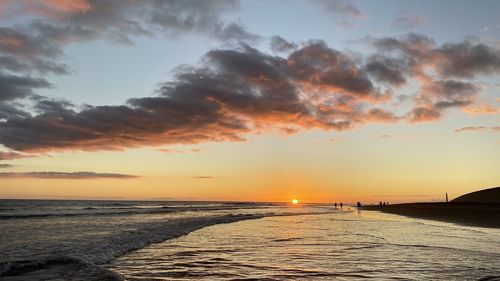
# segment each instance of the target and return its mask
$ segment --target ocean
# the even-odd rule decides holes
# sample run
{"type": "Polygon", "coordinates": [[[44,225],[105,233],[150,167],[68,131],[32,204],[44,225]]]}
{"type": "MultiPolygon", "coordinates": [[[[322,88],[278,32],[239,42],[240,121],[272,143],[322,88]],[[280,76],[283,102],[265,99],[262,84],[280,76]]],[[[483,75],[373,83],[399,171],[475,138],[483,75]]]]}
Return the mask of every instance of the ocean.
{"type": "Polygon", "coordinates": [[[328,205],[301,204],[208,202],[41,200],[0,200],[0,280],[314,280],[494,280],[500,276],[500,229],[473,227],[360,210],[347,205],[341,210],[328,205]]]}

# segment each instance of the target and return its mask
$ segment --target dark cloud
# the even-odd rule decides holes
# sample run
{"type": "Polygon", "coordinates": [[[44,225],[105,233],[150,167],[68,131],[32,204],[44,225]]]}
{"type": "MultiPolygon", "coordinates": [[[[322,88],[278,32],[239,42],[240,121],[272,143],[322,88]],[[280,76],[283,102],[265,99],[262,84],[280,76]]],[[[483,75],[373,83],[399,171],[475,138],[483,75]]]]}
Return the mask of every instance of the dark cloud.
{"type": "Polygon", "coordinates": [[[23,105],[15,102],[12,102],[0,101],[0,122],[13,118],[22,118],[29,117],[32,115],[24,110],[23,109],[23,105]]]}
{"type": "Polygon", "coordinates": [[[318,87],[335,91],[344,92],[360,96],[375,97],[374,87],[372,83],[365,74],[355,64],[348,56],[340,52],[327,47],[324,42],[315,42],[305,47],[294,52],[290,55],[288,60],[292,74],[296,80],[318,87]]]}
{"type": "Polygon", "coordinates": [[[412,122],[421,122],[438,120],[442,115],[443,111],[450,108],[458,107],[462,108],[471,104],[475,101],[477,94],[480,90],[479,86],[475,84],[456,80],[437,80],[435,81],[426,81],[420,93],[416,98],[417,102],[416,106],[408,115],[409,120],[412,122]]]}
{"type": "Polygon", "coordinates": [[[448,43],[438,46],[433,40],[426,36],[414,33],[411,33],[401,38],[386,37],[374,40],[373,43],[378,50],[384,52],[399,52],[407,60],[408,68],[413,70],[413,75],[425,75],[424,66],[431,67],[435,70],[440,77],[448,79],[451,77],[462,78],[473,78],[478,75],[491,74],[495,74],[500,72],[500,50],[480,43],[474,43],[470,41],[466,41],[459,43],[448,43]]]}
{"type": "Polygon", "coordinates": [[[10,27],[6,26],[0,27],[0,65],[3,69],[19,73],[52,73],[60,75],[70,73],[70,67],[61,61],[63,57],[63,49],[66,44],[73,42],[81,42],[99,39],[105,39],[124,44],[133,44],[134,37],[162,35],[173,38],[190,33],[195,33],[217,39],[221,41],[236,41],[255,42],[259,40],[259,36],[248,31],[240,25],[235,23],[227,23],[222,20],[223,15],[238,8],[240,3],[236,0],[206,1],[190,0],[181,1],[165,0],[124,1],[116,0],[34,1],[15,1],[5,0],[3,14],[15,18],[26,18],[25,24],[10,27]]]}
{"type": "Polygon", "coordinates": [[[279,36],[276,35],[271,37],[270,42],[270,48],[275,52],[286,52],[294,50],[297,48],[297,44],[293,42],[290,42],[279,36]]]}
{"type": "Polygon", "coordinates": [[[7,70],[15,72],[25,72],[29,73],[36,72],[43,74],[47,73],[64,74],[69,73],[69,67],[63,63],[55,62],[55,60],[61,57],[62,53],[61,44],[54,38],[43,32],[37,31],[34,27],[27,30],[22,28],[4,27],[0,27],[0,65],[3,70],[7,70]]]}
{"type": "Polygon", "coordinates": [[[261,36],[252,33],[246,30],[241,24],[231,23],[218,30],[214,32],[214,36],[218,39],[222,41],[231,41],[242,42],[253,43],[253,44],[257,43],[262,39],[261,36]]]}
{"type": "MultiPolygon", "coordinates": [[[[124,1],[118,0],[79,0],[80,5],[67,9],[67,1],[39,1],[40,7],[33,7],[33,2],[25,1],[16,4],[21,5],[23,9],[11,9],[12,16],[21,16],[27,13],[35,14],[38,18],[32,27],[42,34],[47,35],[56,42],[78,41],[99,38],[107,38],[111,40],[126,43],[132,43],[132,36],[142,35],[149,36],[155,33],[159,32],[171,37],[178,36],[188,32],[193,32],[211,35],[223,29],[226,24],[222,21],[221,16],[226,13],[236,10],[239,6],[239,1],[235,0],[208,1],[190,0],[179,1],[167,0],[124,1]]],[[[15,4],[9,7],[15,8],[15,4]]]]}
{"type": "Polygon", "coordinates": [[[51,84],[44,79],[39,78],[25,77],[7,74],[0,72],[0,102],[12,100],[25,97],[33,94],[35,89],[46,88],[51,87],[51,84]]]}
{"type": "Polygon", "coordinates": [[[59,63],[51,61],[47,59],[33,58],[29,60],[26,58],[20,58],[16,56],[9,55],[5,56],[0,56],[0,68],[11,71],[17,73],[26,73],[30,74],[32,73],[43,74],[52,73],[60,75],[70,74],[70,67],[63,63],[59,63]]]}
{"type": "Polygon", "coordinates": [[[385,109],[371,107],[371,102],[380,102],[381,96],[366,76],[347,55],[328,47],[323,43],[313,42],[294,52],[287,58],[272,56],[245,45],[237,49],[212,50],[206,54],[203,65],[197,68],[180,68],[173,82],[166,83],[158,90],[159,96],[131,99],[122,106],[89,106],[75,112],[69,102],[34,98],[37,115],[26,117],[13,117],[0,124],[0,143],[13,150],[37,152],[70,149],[87,150],[114,150],[137,146],[151,145],[195,143],[209,141],[242,141],[247,133],[276,129],[291,129],[295,132],[301,129],[318,128],[329,130],[342,130],[373,122],[394,122],[399,119],[385,109]]]}
{"type": "Polygon", "coordinates": [[[425,24],[425,19],[419,16],[405,14],[407,15],[403,15],[399,16],[392,21],[391,26],[394,28],[401,30],[408,30],[413,29],[422,25],[425,24]]]}
{"type": "Polygon", "coordinates": [[[500,50],[481,44],[476,44],[467,41],[456,44],[450,43],[445,44],[436,50],[436,56],[439,60],[436,66],[436,68],[442,76],[452,76],[462,78],[473,78],[477,75],[484,74],[491,74],[500,73],[500,50]]]}
{"type": "Polygon", "coordinates": [[[29,97],[34,103],[33,110],[38,113],[63,112],[67,112],[72,113],[72,108],[76,107],[72,103],[66,100],[58,99],[54,99],[38,95],[33,95],[29,97]]]}
{"type": "Polygon", "coordinates": [[[128,179],[137,178],[137,176],[123,174],[109,173],[82,172],[55,172],[49,171],[47,172],[0,172],[0,178],[28,178],[51,179],[106,179],[104,178],[113,179],[128,179]]]}
{"type": "Polygon", "coordinates": [[[394,58],[382,55],[372,55],[368,60],[365,66],[365,71],[371,75],[376,79],[381,82],[383,82],[398,86],[406,83],[406,77],[410,71],[408,63],[406,60],[399,58],[394,58]]]}
{"type": "MultiPolygon", "coordinates": [[[[438,46],[431,38],[412,33],[401,38],[384,38],[371,40],[379,53],[363,59],[331,48],[324,41],[311,41],[293,49],[286,57],[264,53],[246,44],[209,51],[196,67],[185,66],[177,68],[173,81],[161,84],[155,96],[130,99],[123,105],[75,107],[71,102],[46,98],[34,94],[35,89],[51,86],[45,80],[11,75],[0,76],[5,94],[2,93],[4,102],[0,103],[0,143],[11,150],[35,153],[68,150],[119,150],[131,147],[197,143],[211,141],[244,141],[247,134],[276,130],[284,134],[292,134],[306,129],[348,130],[370,123],[389,123],[401,121],[418,122],[439,120],[448,109],[474,106],[480,87],[477,83],[459,80],[462,76],[495,73],[495,66],[489,62],[469,63],[470,58],[481,60],[482,56],[470,55],[468,51],[460,55],[448,44],[438,46]],[[406,114],[399,116],[389,109],[393,88],[408,85],[410,80],[421,83],[421,89],[408,101],[413,103],[406,114]],[[451,71],[451,59],[461,60],[469,70],[451,71]],[[32,105],[28,110],[14,104],[18,97],[28,97],[32,105]],[[447,72],[451,77],[442,77],[447,72]]],[[[488,47],[487,57],[494,56],[498,50],[488,47]]],[[[481,44],[463,43],[471,51],[481,44]]]]}
{"type": "MultiPolygon", "coordinates": [[[[500,72],[500,50],[483,44],[470,41],[464,41],[460,43],[447,43],[439,46],[432,39],[420,34],[411,33],[401,38],[395,38],[389,37],[373,40],[373,44],[382,53],[369,61],[365,69],[377,79],[395,84],[404,84],[403,81],[409,78],[413,78],[420,82],[422,86],[421,90],[415,98],[416,105],[407,115],[411,122],[438,120],[442,115],[442,111],[448,108],[459,107],[467,111],[476,101],[476,97],[481,88],[478,84],[467,81],[457,80],[463,78],[474,78],[479,75],[492,75],[500,72]],[[395,61],[380,59],[389,56],[399,58],[395,61]]],[[[494,108],[488,108],[484,107],[480,110],[474,110],[478,112],[495,112],[494,108]]]]}

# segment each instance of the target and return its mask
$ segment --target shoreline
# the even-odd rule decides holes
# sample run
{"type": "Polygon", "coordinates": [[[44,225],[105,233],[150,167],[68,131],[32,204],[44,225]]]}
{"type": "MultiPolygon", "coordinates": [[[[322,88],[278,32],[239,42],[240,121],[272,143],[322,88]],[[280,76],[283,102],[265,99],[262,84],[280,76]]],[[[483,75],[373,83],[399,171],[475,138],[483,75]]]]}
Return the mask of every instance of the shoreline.
{"type": "Polygon", "coordinates": [[[500,204],[496,203],[466,203],[451,202],[447,203],[410,203],[386,205],[387,206],[372,205],[362,206],[359,210],[370,210],[416,218],[426,219],[454,223],[462,225],[471,226],[493,228],[500,228],[500,204]]]}
{"type": "MultiPolygon", "coordinates": [[[[332,212],[319,212],[277,213],[269,212],[271,213],[253,214],[229,214],[218,216],[189,218],[184,220],[180,219],[167,222],[162,235],[151,232],[147,238],[143,239],[136,243],[134,237],[120,244],[133,245],[126,248],[112,248],[112,255],[106,255],[104,260],[97,259],[97,260],[86,258],[79,255],[73,255],[49,254],[45,257],[31,260],[10,260],[0,261],[0,280],[18,281],[25,280],[50,280],[63,278],[79,281],[89,280],[90,281],[106,280],[111,281],[120,280],[124,280],[122,275],[118,272],[109,269],[105,266],[120,256],[125,255],[130,252],[142,249],[154,243],[160,243],[187,235],[193,232],[210,226],[234,223],[247,220],[256,220],[269,217],[279,217],[323,214],[332,212]],[[174,225],[179,229],[169,229],[174,225]]],[[[140,232],[149,230],[147,229],[140,232]]]]}

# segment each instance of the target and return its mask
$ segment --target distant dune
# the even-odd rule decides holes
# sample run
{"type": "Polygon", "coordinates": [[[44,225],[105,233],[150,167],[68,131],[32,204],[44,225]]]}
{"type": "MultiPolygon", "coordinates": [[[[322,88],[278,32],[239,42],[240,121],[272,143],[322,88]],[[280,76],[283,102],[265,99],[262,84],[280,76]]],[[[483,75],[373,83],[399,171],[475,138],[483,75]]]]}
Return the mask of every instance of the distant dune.
{"type": "Polygon", "coordinates": [[[417,203],[395,204],[384,206],[365,206],[361,208],[367,210],[372,210],[412,217],[450,222],[459,224],[484,227],[500,228],[500,187],[481,190],[463,195],[447,203],[417,203]]]}
{"type": "Polygon", "coordinates": [[[495,188],[486,189],[473,192],[460,196],[450,202],[465,203],[500,203],[500,187],[493,187],[495,188]]]}

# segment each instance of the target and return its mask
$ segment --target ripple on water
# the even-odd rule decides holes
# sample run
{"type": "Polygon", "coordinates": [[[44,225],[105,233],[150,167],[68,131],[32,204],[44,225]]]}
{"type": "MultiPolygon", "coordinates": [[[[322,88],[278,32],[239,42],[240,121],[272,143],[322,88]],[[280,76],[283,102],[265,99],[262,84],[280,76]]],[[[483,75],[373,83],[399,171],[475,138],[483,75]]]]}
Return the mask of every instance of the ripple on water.
{"type": "Polygon", "coordinates": [[[362,214],[325,214],[310,216],[274,217],[214,226],[199,230],[183,237],[150,246],[122,257],[111,263],[109,268],[122,274],[131,280],[153,278],[157,280],[317,280],[345,279],[354,280],[367,278],[393,280],[476,280],[482,277],[500,275],[500,231],[489,231],[468,227],[459,227],[449,224],[423,224],[418,220],[391,215],[381,215],[371,216],[369,211],[362,214]],[[443,239],[443,230],[449,233],[448,239],[443,239]]]}

